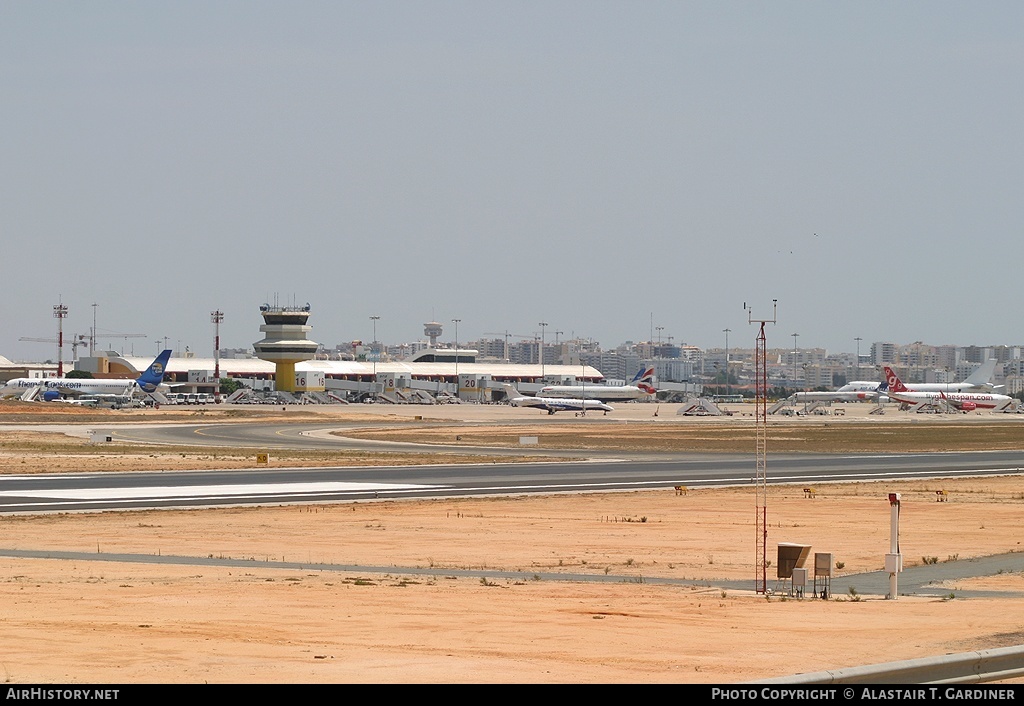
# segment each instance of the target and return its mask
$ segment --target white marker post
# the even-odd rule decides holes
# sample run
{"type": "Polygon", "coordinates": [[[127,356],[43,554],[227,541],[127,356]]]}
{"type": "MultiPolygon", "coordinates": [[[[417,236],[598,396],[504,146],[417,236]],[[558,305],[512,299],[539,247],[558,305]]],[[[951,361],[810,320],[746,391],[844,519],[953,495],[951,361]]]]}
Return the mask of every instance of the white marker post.
{"type": "Polygon", "coordinates": [[[889,594],[885,597],[890,601],[898,598],[897,581],[898,572],[902,571],[902,557],[899,547],[899,527],[900,493],[888,493],[891,511],[890,530],[890,552],[885,557],[885,570],[889,572],[890,582],[889,594]]]}

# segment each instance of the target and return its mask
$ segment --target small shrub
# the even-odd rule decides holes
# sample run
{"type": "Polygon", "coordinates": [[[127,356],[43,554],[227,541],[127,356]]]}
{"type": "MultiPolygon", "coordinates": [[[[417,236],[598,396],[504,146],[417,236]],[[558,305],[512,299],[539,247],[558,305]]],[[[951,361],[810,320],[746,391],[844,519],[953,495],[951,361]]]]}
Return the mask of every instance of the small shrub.
{"type": "Polygon", "coordinates": [[[835,565],[835,566],[837,570],[841,570],[846,567],[845,566],[845,562],[839,561],[837,561],[835,565]]]}

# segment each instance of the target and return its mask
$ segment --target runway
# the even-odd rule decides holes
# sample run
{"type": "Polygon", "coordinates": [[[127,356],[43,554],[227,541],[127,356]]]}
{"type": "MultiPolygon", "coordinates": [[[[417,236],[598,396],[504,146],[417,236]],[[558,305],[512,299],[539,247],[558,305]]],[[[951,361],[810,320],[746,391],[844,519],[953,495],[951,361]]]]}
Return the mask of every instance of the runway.
{"type": "MultiPolygon", "coordinates": [[[[29,514],[152,509],[343,503],[484,496],[665,490],[680,484],[693,489],[752,485],[755,466],[754,454],[632,453],[625,459],[622,452],[595,454],[588,452],[541,449],[534,451],[549,457],[558,453],[578,457],[585,453],[594,457],[586,461],[463,464],[457,465],[210,470],[199,471],[0,476],[0,514],[29,514]]],[[[816,485],[839,482],[872,482],[888,480],[936,479],[991,475],[1020,475],[1024,466],[1024,451],[885,454],[772,454],[768,460],[769,484],[816,485]]],[[[475,450],[461,446],[441,446],[356,440],[329,434],[335,430],[364,425],[306,424],[195,424],[111,429],[119,440],[151,443],[260,448],[317,449],[368,448],[418,452],[444,450],[464,454],[475,450]]],[[[949,590],[935,585],[937,574],[946,577],[954,563],[945,562],[941,570],[925,566],[907,574],[904,591],[940,595],[949,590]]],[[[831,590],[840,594],[855,584],[860,591],[884,591],[888,576],[878,572],[836,579],[831,590]]],[[[993,558],[999,571],[1019,566],[1017,555],[993,558]]],[[[500,450],[520,457],[531,450],[486,448],[474,449],[493,458],[500,450]]],[[[723,589],[750,589],[750,580],[720,581],[723,589]]],[[[374,566],[345,566],[335,570],[374,571],[374,566]]],[[[1,553],[28,551],[53,558],[52,551],[10,549],[1,553]]],[[[110,557],[116,561],[139,561],[132,557],[110,557]]],[[[594,580],[576,575],[558,580],[594,580]]],[[[963,569],[973,576],[979,567],[963,569]]],[[[600,580],[623,580],[613,575],[600,580]]],[[[194,562],[188,556],[175,561],[194,562]]],[[[494,572],[479,572],[494,579],[494,572]]]]}
{"type": "MultiPolygon", "coordinates": [[[[211,470],[200,471],[6,476],[0,478],[0,513],[33,513],[133,509],[370,501],[374,500],[499,495],[639,491],[683,485],[695,488],[751,485],[756,467],[753,454],[733,454],[601,453],[550,450],[473,448],[356,440],[328,434],[340,425],[300,424],[218,424],[160,426],[111,430],[118,440],[263,448],[314,448],[437,451],[494,455],[592,456],[589,461],[408,466],[211,470]]],[[[1018,474],[1024,466],[1024,453],[1015,451],[910,454],[780,454],[769,457],[768,478],[770,484],[797,484],[1018,474]]]]}

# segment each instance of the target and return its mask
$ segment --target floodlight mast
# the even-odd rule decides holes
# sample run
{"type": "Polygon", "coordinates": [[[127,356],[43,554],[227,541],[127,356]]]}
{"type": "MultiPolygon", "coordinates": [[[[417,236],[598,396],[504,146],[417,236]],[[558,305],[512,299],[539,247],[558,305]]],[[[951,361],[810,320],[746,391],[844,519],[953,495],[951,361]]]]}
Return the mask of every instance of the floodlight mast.
{"type": "Polygon", "coordinates": [[[216,404],[222,401],[221,393],[220,372],[220,343],[219,328],[224,319],[224,314],[219,309],[211,312],[211,323],[213,323],[215,328],[214,347],[214,356],[215,366],[214,377],[215,393],[214,398],[216,404]]]}
{"type": "Polygon", "coordinates": [[[68,307],[61,302],[53,307],[54,316],[58,321],[57,354],[58,367],[57,372],[57,377],[62,378],[64,373],[63,368],[63,359],[62,355],[63,343],[63,320],[67,317],[68,311],[68,307]]]}
{"type": "Polygon", "coordinates": [[[754,319],[750,308],[744,302],[744,307],[748,312],[748,323],[759,323],[759,331],[756,341],[755,369],[756,449],[755,494],[756,498],[755,589],[757,593],[767,594],[767,467],[766,459],[768,378],[767,374],[765,325],[769,323],[776,324],[777,299],[773,299],[773,319],[754,319]]]}

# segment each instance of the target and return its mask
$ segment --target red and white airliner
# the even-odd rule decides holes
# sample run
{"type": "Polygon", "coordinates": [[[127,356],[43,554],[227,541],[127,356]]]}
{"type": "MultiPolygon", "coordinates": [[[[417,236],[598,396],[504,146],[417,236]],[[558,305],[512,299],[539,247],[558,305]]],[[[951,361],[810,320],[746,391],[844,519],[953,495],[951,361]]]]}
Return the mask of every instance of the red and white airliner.
{"type": "Polygon", "coordinates": [[[905,404],[914,409],[927,405],[937,405],[948,404],[960,411],[988,410],[997,411],[1005,411],[1018,402],[1014,398],[999,394],[968,392],[947,392],[940,390],[921,391],[908,389],[890,367],[884,367],[888,388],[888,397],[892,400],[905,404]]]}

